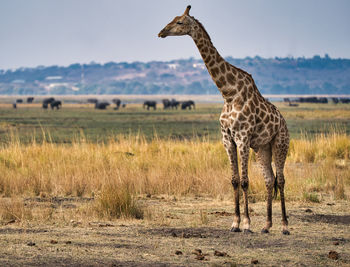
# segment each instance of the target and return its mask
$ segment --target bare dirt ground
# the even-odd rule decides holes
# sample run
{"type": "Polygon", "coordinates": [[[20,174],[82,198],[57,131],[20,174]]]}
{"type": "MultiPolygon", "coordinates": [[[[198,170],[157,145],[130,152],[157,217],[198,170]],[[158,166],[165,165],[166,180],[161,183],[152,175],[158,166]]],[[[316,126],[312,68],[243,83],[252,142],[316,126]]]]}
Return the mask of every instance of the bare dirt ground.
{"type": "Polygon", "coordinates": [[[350,208],[348,202],[326,200],[321,203],[287,203],[291,235],[285,236],[281,234],[279,201],[274,202],[273,220],[274,224],[270,234],[260,234],[265,221],[265,203],[261,202],[250,205],[253,234],[233,233],[229,231],[232,220],[233,205],[231,201],[198,197],[177,199],[173,197],[150,196],[139,199],[148,209],[145,220],[125,220],[103,221],[95,218],[78,220],[74,220],[74,213],[90,200],[80,201],[76,199],[49,199],[44,201],[37,199],[27,199],[26,203],[48,204],[54,207],[54,212],[62,215],[61,219],[44,222],[8,222],[0,227],[0,266],[204,266],[244,266],[249,265],[272,266],[350,266],[350,208]]]}

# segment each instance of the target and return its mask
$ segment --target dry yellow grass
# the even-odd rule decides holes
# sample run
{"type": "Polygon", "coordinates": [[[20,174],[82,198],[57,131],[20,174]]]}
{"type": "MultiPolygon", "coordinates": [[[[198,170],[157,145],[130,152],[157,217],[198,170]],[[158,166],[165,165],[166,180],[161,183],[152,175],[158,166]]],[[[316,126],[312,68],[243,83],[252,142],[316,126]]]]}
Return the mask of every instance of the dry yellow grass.
{"type": "MultiPolygon", "coordinates": [[[[141,212],[135,203],[134,196],[145,194],[152,195],[163,194],[173,196],[196,196],[203,195],[220,199],[232,197],[232,187],[230,182],[231,172],[225,150],[220,142],[212,142],[205,140],[186,141],[160,140],[146,141],[144,137],[118,136],[117,141],[111,141],[107,144],[93,144],[85,142],[83,137],[71,145],[59,145],[46,142],[39,144],[34,142],[28,145],[23,145],[14,138],[12,142],[0,148],[0,194],[4,197],[62,196],[93,197],[98,200],[96,206],[99,215],[120,216],[119,212],[134,217],[142,217],[141,212]],[[135,211],[130,215],[123,211],[123,204],[135,211]],[[119,201],[121,205],[113,208],[114,203],[119,201]]],[[[298,140],[292,140],[286,166],[286,194],[287,200],[321,201],[324,195],[330,196],[335,199],[345,199],[349,197],[350,175],[349,159],[350,155],[350,137],[344,134],[335,132],[330,136],[321,135],[312,140],[305,138],[298,140]]],[[[250,197],[252,201],[265,200],[265,185],[252,155],[250,162],[250,197]]],[[[9,220],[10,214],[5,212],[8,204],[2,206],[2,216],[9,220]]],[[[22,209],[17,202],[11,204],[16,214],[22,209]]]]}

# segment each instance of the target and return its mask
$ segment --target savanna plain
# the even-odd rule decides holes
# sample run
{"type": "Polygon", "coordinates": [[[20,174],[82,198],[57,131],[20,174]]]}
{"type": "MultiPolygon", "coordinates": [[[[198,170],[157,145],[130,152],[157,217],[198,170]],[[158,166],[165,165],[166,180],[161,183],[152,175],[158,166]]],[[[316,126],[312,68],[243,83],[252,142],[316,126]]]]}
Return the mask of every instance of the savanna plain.
{"type": "Polygon", "coordinates": [[[144,110],[141,104],[130,104],[119,110],[95,110],[92,105],[65,101],[61,110],[42,110],[40,103],[18,105],[16,110],[5,101],[0,108],[0,266],[244,266],[249,265],[272,266],[350,266],[350,104],[301,104],[297,107],[290,107],[282,103],[275,103],[286,119],[292,137],[285,169],[286,184],[285,193],[290,235],[282,235],[279,196],[273,203],[273,226],[269,234],[259,233],[266,221],[266,191],[264,182],[252,151],[249,162],[249,207],[253,234],[230,232],[234,209],[230,165],[221,141],[219,122],[221,104],[199,103],[194,110],[165,110],[159,105],[157,110],[144,110]]]}

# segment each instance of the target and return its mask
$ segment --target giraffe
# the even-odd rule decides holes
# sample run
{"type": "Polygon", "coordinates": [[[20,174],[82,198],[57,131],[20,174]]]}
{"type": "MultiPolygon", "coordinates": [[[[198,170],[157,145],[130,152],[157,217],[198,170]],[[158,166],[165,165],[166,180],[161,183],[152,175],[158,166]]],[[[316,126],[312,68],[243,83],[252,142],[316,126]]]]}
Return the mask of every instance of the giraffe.
{"type": "Polygon", "coordinates": [[[223,144],[228,155],[232,171],[232,183],[234,194],[235,211],[231,228],[231,232],[241,232],[240,227],[241,218],[240,211],[239,196],[240,187],[243,191],[244,210],[243,217],[243,227],[244,233],[253,233],[250,229],[250,220],[248,206],[248,188],[249,184],[248,173],[248,162],[250,147],[254,150],[257,156],[257,160],[263,175],[267,191],[267,221],[261,232],[267,234],[272,226],[272,193],[275,188],[275,197],[278,189],[280,194],[282,217],[282,234],[289,235],[284,195],[284,186],[285,182],[283,170],[289,146],[289,135],[286,122],[277,108],[263,97],[258,90],[253,79],[250,74],[226,62],[213,45],[209,35],[200,22],[188,13],[192,7],[188,5],[183,15],[176,17],[159,32],[158,37],[189,35],[194,41],[205,63],[207,69],[224,100],[224,105],[220,117],[220,121],[223,144]],[[274,159],[276,178],[271,166],[272,158],[274,159]],[[241,172],[239,174],[237,149],[239,153],[241,172]]]}

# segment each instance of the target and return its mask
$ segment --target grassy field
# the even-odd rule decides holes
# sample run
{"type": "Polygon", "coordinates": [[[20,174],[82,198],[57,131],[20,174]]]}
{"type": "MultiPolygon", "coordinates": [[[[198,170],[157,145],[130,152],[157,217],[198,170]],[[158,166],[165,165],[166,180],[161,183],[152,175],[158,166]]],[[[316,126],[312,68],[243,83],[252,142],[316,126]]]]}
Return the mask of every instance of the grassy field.
{"type": "MultiPolygon", "coordinates": [[[[115,112],[110,106],[108,110],[94,110],[93,105],[81,104],[64,104],[62,110],[43,110],[39,104],[30,105],[26,104],[20,105],[15,111],[10,104],[0,104],[0,141],[9,142],[13,135],[18,136],[22,143],[30,143],[34,139],[41,142],[44,138],[54,143],[70,143],[83,137],[92,142],[105,142],[119,134],[136,136],[142,134],[149,140],[155,137],[163,139],[189,139],[206,137],[212,140],[221,140],[219,123],[218,119],[220,115],[222,104],[197,104],[196,110],[187,111],[181,110],[163,110],[160,105],[156,111],[148,111],[142,108],[142,104],[130,104],[124,109],[115,112]]],[[[350,105],[314,104],[303,104],[296,108],[287,106],[282,103],[276,103],[278,107],[286,118],[292,138],[299,138],[301,132],[310,136],[320,133],[326,133],[335,128],[350,133],[350,105]]]]}
{"type": "Polygon", "coordinates": [[[293,108],[277,104],[287,120],[292,137],[285,170],[287,209],[290,224],[291,236],[283,236],[280,231],[280,207],[278,199],[273,204],[273,228],[268,236],[259,233],[266,220],[265,185],[252,152],[249,163],[249,200],[253,234],[229,233],[234,211],[230,169],[228,159],[220,140],[218,118],[221,109],[219,104],[199,104],[195,111],[144,111],[137,103],[119,111],[112,110],[98,111],[85,104],[67,104],[59,111],[43,110],[37,105],[22,105],[15,111],[6,103],[0,107],[1,118],[0,177],[0,265],[119,266],[242,266],[257,262],[265,266],[341,266],[350,265],[350,210],[349,206],[350,190],[350,105],[303,105],[293,108]]]}

